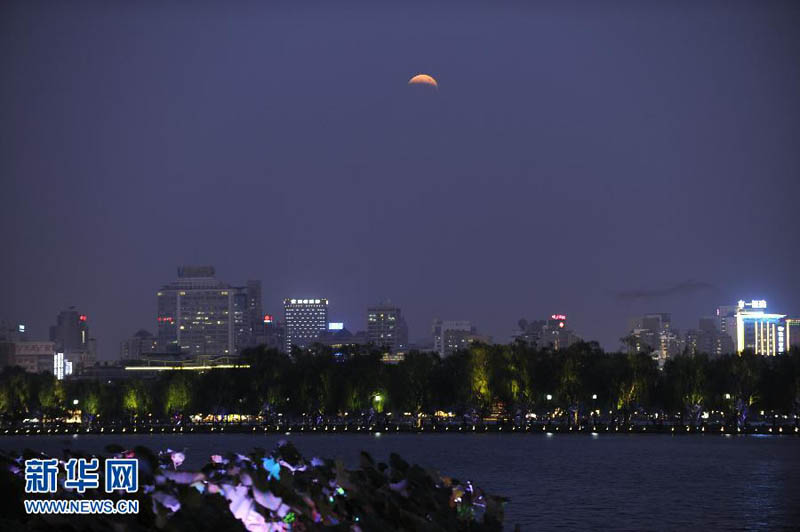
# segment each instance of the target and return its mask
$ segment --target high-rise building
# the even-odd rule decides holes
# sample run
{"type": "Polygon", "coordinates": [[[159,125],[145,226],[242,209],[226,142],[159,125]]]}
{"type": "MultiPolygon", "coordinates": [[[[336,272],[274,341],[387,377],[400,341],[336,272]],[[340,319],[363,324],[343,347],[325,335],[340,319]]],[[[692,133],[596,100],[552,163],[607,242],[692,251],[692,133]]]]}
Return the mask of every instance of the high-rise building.
{"type": "Polygon", "coordinates": [[[721,335],[726,335],[730,340],[730,345],[733,346],[728,353],[734,352],[737,343],[736,332],[736,314],[738,310],[738,305],[724,305],[717,307],[716,312],[717,329],[721,335]]]}
{"type": "Polygon", "coordinates": [[[256,328],[253,341],[253,346],[264,346],[268,349],[276,349],[280,351],[285,351],[286,346],[285,335],[285,326],[277,320],[274,315],[268,314],[264,314],[260,323],[256,328]]]}
{"type": "Polygon", "coordinates": [[[683,340],[678,333],[671,325],[671,315],[667,313],[653,313],[630,319],[629,347],[632,352],[649,352],[662,368],[667,359],[680,353],[683,349],[683,340]]]}
{"type": "Polygon", "coordinates": [[[438,353],[442,357],[446,357],[460,350],[468,348],[470,344],[479,342],[482,343],[491,343],[491,337],[479,334],[471,322],[460,320],[445,320],[435,319],[432,326],[432,332],[434,347],[434,351],[438,353]]]}
{"type": "Polygon", "coordinates": [[[785,339],[787,351],[793,347],[800,347],[800,318],[785,318],[785,332],[786,336],[785,339]]]}
{"type": "Polygon", "coordinates": [[[734,353],[734,344],[730,335],[726,332],[721,332],[719,326],[721,320],[716,316],[714,317],[705,317],[699,319],[698,329],[688,330],[685,339],[685,346],[688,352],[695,354],[702,353],[714,356],[729,354],[734,353]]]}
{"type": "Polygon", "coordinates": [[[328,324],[328,300],[323,298],[306,299],[288,298],[284,300],[285,349],[287,353],[291,353],[291,346],[307,347],[315,342],[323,331],[327,330],[328,324]]]}
{"type": "Polygon", "coordinates": [[[746,349],[753,350],[756,354],[772,356],[786,352],[786,338],[785,315],[766,312],[767,304],[766,300],[752,300],[748,302],[740,299],[736,313],[736,350],[740,353],[746,349]]]}
{"type": "Polygon", "coordinates": [[[539,335],[539,339],[537,343],[538,347],[549,347],[555,350],[565,349],[582,340],[574,332],[567,327],[567,316],[564,314],[552,314],[542,327],[539,335]]]}
{"type": "Polygon", "coordinates": [[[122,342],[120,348],[120,360],[130,360],[139,359],[145,356],[158,352],[158,344],[155,336],[143,329],[135,333],[132,337],[122,342]]]}
{"type": "Polygon", "coordinates": [[[169,352],[177,352],[192,355],[233,355],[249,343],[252,332],[249,322],[249,306],[247,288],[235,287],[216,279],[214,267],[210,266],[183,266],[178,268],[178,277],[176,281],[165,285],[157,292],[158,305],[157,320],[159,349],[169,352]]]}
{"type": "MultiPolygon", "coordinates": [[[[262,302],[262,285],[260,280],[248,280],[246,284],[247,308],[247,316],[248,326],[252,336],[256,336],[263,328],[265,324],[264,319],[264,314],[262,302]]],[[[256,345],[255,341],[251,341],[251,345],[256,345]]]]}
{"type": "Polygon", "coordinates": [[[408,327],[402,315],[400,308],[387,302],[367,308],[367,340],[377,347],[384,348],[393,353],[407,349],[408,343],[408,327]]]}
{"type": "Polygon", "coordinates": [[[88,317],[75,310],[75,306],[60,312],[57,316],[57,324],[50,327],[50,340],[56,343],[56,349],[67,351],[76,351],[88,349],[89,337],[88,317]]]}
{"type": "Polygon", "coordinates": [[[89,335],[88,315],[79,313],[74,307],[70,307],[66,310],[62,311],[57,315],[56,324],[50,327],[50,341],[54,342],[56,351],[62,353],[65,359],[69,361],[77,372],[94,364],[96,360],[96,342],[89,335]]]}

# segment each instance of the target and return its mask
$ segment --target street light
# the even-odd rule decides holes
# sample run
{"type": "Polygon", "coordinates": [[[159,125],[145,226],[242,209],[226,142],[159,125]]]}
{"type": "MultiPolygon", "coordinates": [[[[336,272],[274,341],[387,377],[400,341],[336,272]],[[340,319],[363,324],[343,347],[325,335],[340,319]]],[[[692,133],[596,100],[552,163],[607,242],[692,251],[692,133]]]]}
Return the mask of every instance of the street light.
{"type": "Polygon", "coordinates": [[[375,393],[372,398],[373,403],[375,411],[379,413],[383,413],[383,405],[384,397],[379,393],[375,393]]]}
{"type": "Polygon", "coordinates": [[[548,401],[552,400],[552,395],[547,393],[546,398],[548,401]]]}
{"type": "Polygon", "coordinates": [[[727,400],[731,399],[731,395],[730,393],[726,393],[724,397],[725,397],[726,401],[727,400]]]}
{"type": "Polygon", "coordinates": [[[592,397],[593,400],[596,400],[597,398],[597,394],[593,394],[592,397]]]}
{"type": "Polygon", "coordinates": [[[79,401],[78,399],[74,399],[72,403],[74,404],[72,405],[78,405],[79,401]]]}

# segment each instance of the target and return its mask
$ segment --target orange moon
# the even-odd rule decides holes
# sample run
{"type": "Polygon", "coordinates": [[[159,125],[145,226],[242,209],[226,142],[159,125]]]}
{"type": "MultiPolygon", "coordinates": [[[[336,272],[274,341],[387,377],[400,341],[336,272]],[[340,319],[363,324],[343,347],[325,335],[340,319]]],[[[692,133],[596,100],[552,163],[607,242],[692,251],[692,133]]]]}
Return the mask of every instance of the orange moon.
{"type": "Polygon", "coordinates": [[[417,74],[411,78],[408,82],[409,85],[416,84],[420,84],[429,85],[434,87],[438,89],[438,82],[432,76],[425,74],[417,74]]]}

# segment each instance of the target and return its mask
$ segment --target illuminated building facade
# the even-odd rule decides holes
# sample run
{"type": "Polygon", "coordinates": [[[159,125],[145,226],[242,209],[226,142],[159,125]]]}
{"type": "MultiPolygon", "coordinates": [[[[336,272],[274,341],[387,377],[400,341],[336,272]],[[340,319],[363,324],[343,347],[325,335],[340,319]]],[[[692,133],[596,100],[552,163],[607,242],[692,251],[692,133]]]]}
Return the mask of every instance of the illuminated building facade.
{"type": "Polygon", "coordinates": [[[368,342],[378,347],[385,348],[392,353],[406,349],[408,344],[408,329],[400,308],[388,303],[369,307],[367,311],[367,334],[368,342]]]}
{"type": "Polygon", "coordinates": [[[169,352],[191,355],[236,355],[240,348],[246,346],[251,335],[247,288],[233,287],[217,279],[212,266],[183,266],[178,268],[178,279],[162,287],[157,293],[158,307],[157,313],[158,341],[159,349],[169,352]]]}
{"type": "Polygon", "coordinates": [[[797,347],[800,348],[800,318],[785,318],[785,340],[787,351],[793,347],[797,347]]]}
{"type": "Polygon", "coordinates": [[[771,356],[784,353],[787,347],[785,315],[770,313],[766,312],[767,304],[766,300],[753,300],[749,302],[740,299],[736,313],[736,332],[737,352],[740,353],[747,349],[751,350],[760,355],[771,356]]]}
{"type": "Polygon", "coordinates": [[[308,299],[288,298],[284,300],[285,328],[285,348],[287,353],[291,353],[291,346],[307,347],[317,341],[322,333],[328,329],[328,299],[318,298],[308,299]]]}

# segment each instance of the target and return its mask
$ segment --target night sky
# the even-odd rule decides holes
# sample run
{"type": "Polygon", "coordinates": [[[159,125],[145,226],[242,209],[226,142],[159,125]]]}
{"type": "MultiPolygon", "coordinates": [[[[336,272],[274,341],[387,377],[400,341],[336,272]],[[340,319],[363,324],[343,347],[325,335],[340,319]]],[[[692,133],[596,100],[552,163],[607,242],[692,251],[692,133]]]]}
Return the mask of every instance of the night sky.
{"type": "Polygon", "coordinates": [[[428,337],[432,318],[468,319],[499,341],[507,341],[518,320],[566,313],[575,332],[615,350],[631,316],[646,312],[671,312],[679,329],[697,326],[697,318],[739,299],[767,299],[771,310],[800,315],[800,218],[800,2],[602,2],[534,4],[421,3],[390,9],[372,3],[218,2],[5,2],[0,6],[0,173],[2,177],[0,317],[28,324],[37,339],[45,339],[58,311],[72,304],[87,314],[103,360],[118,358],[119,342],[141,328],[155,332],[156,290],[183,264],[214,264],[220,279],[239,285],[252,278],[263,280],[265,311],[281,315],[284,296],[329,297],[332,317],[353,331],[364,329],[366,305],[388,298],[404,308],[412,341],[428,337]],[[405,84],[420,71],[436,77],[440,90],[405,84]]]}

